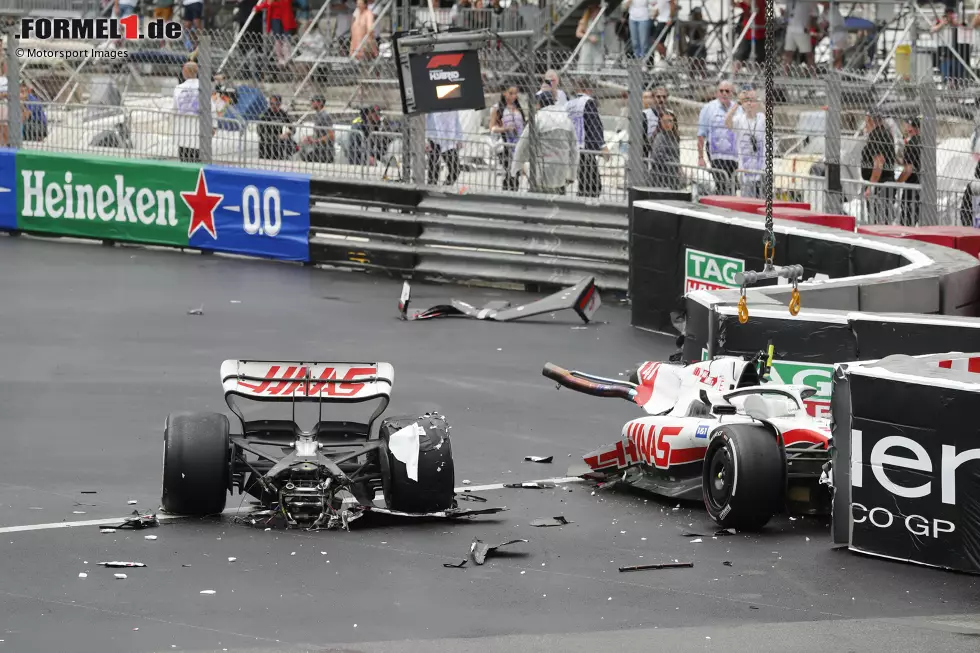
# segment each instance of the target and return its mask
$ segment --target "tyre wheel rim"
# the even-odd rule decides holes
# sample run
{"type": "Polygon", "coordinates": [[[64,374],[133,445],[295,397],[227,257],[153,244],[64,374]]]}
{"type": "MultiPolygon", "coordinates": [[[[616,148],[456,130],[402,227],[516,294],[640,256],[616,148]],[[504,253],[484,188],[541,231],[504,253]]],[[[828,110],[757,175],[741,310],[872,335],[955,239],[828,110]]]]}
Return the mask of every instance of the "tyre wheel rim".
{"type": "Polygon", "coordinates": [[[713,454],[708,466],[707,493],[712,509],[719,511],[723,510],[730,500],[734,476],[734,468],[728,447],[719,447],[713,454]]]}

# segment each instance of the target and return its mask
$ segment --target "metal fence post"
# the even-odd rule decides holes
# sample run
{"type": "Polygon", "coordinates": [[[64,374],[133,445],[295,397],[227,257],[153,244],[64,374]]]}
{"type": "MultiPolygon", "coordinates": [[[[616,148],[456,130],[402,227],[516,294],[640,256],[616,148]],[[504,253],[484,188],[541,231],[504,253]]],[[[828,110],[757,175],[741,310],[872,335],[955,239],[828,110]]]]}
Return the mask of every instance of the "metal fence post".
{"type": "Polygon", "coordinates": [[[201,164],[212,164],[212,141],[215,123],[212,110],[213,69],[212,62],[211,35],[201,34],[198,38],[198,76],[199,82],[200,158],[201,164]]]}
{"type": "Polygon", "coordinates": [[[16,53],[18,47],[16,31],[12,31],[8,34],[6,55],[7,65],[8,99],[8,146],[17,150],[22,147],[23,141],[22,111],[20,93],[20,60],[16,53]]]}
{"type": "Polygon", "coordinates": [[[645,162],[643,158],[643,142],[645,138],[642,127],[643,108],[642,97],[644,84],[643,75],[639,61],[632,59],[627,66],[628,80],[628,150],[626,176],[627,187],[632,188],[644,185],[645,181],[645,162]]]}
{"type": "Polygon", "coordinates": [[[843,193],[841,177],[842,83],[839,73],[835,70],[830,72],[827,78],[827,102],[828,108],[825,126],[825,151],[826,209],[828,213],[843,214],[843,193]]]}
{"type": "Polygon", "coordinates": [[[922,114],[921,123],[921,169],[919,173],[919,180],[921,187],[920,200],[920,225],[936,225],[938,221],[937,162],[937,114],[936,91],[931,80],[919,82],[919,95],[922,114]]]}
{"type": "Polygon", "coordinates": [[[421,186],[425,185],[427,165],[425,146],[425,115],[416,115],[408,118],[408,135],[409,141],[406,154],[408,169],[408,177],[414,185],[421,186]]]}
{"type": "Polygon", "coordinates": [[[532,192],[538,190],[538,169],[540,148],[538,140],[539,136],[536,123],[536,113],[537,109],[535,96],[537,91],[534,83],[536,78],[536,60],[534,56],[534,45],[533,36],[526,40],[526,78],[525,87],[528,98],[528,105],[527,109],[528,117],[527,127],[529,142],[529,159],[528,180],[529,188],[532,192]]]}

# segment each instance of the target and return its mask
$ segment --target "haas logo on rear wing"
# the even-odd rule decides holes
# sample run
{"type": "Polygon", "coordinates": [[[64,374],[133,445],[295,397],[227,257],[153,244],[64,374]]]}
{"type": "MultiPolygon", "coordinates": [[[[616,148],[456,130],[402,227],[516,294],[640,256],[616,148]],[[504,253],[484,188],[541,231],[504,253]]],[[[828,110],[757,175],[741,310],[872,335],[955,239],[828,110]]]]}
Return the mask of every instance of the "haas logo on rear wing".
{"type": "Polygon", "coordinates": [[[392,381],[391,366],[385,363],[373,364],[327,364],[267,363],[226,361],[221,372],[225,391],[253,398],[313,398],[318,397],[342,399],[358,398],[389,394],[392,381]],[[229,370],[231,362],[235,367],[229,370]]]}

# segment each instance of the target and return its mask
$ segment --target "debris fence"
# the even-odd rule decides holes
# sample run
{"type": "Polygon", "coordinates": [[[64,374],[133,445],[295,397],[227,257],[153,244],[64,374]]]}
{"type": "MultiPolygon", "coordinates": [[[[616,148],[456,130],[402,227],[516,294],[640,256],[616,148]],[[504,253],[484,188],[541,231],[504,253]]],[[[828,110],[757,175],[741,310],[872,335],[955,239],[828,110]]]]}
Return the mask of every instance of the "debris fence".
{"type": "MultiPolygon", "coordinates": [[[[758,129],[766,102],[774,105],[774,191],[777,199],[809,202],[816,211],[853,214],[860,223],[973,224],[968,186],[976,177],[979,80],[965,72],[954,79],[944,62],[906,74],[889,59],[869,62],[861,72],[780,63],[773,97],[765,97],[760,64],[749,61],[732,63],[723,50],[708,58],[655,55],[647,61],[609,55],[590,65],[583,48],[542,47],[538,36],[511,43],[490,40],[480,52],[487,108],[446,118],[403,116],[390,34],[398,25],[431,22],[429,12],[378,2],[375,30],[359,42],[337,37],[327,9],[292,37],[261,33],[262,15],[254,15],[246,29],[203,30],[161,47],[147,42],[97,43],[63,58],[41,56],[11,36],[6,45],[9,87],[27,90],[8,94],[8,144],[12,147],[121,157],[197,161],[231,166],[302,172],[317,179],[383,181],[451,192],[559,197],[581,202],[625,205],[631,184],[710,194],[758,195],[761,184],[764,136],[758,129]],[[570,117],[576,142],[570,154],[566,131],[545,126],[530,147],[522,147],[520,135],[539,107],[534,95],[545,86],[570,117]],[[189,111],[176,109],[175,88],[191,63],[200,84],[189,111]],[[582,129],[581,92],[595,99],[599,129],[582,129]],[[719,138],[735,144],[729,154],[719,138]],[[631,151],[631,134],[642,142],[631,151]]],[[[529,14],[477,10],[461,19],[439,13],[435,21],[494,30],[538,26],[529,14]]],[[[667,52],[683,54],[673,42],[667,52]]]]}

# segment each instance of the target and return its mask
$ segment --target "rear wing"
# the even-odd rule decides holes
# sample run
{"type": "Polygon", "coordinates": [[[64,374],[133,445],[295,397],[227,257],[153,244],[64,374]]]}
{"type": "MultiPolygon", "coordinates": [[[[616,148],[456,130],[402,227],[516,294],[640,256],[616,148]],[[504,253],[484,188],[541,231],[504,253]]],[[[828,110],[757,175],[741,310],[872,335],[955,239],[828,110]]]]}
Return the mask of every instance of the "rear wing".
{"type": "Polygon", "coordinates": [[[221,381],[226,398],[231,395],[258,401],[318,401],[355,403],[381,398],[390,399],[394,378],[394,368],[388,363],[329,362],[226,360],[220,366],[221,381]]]}

